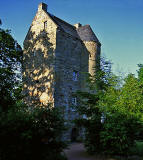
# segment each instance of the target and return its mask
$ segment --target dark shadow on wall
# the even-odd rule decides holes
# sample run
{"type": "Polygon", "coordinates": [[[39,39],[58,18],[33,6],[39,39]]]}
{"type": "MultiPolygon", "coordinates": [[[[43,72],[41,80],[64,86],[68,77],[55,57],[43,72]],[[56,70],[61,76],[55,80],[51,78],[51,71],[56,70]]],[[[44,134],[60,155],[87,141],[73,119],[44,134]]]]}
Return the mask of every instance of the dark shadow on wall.
{"type": "MultiPolygon", "coordinates": [[[[23,75],[23,86],[24,102],[29,106],[42,106],[47,104],[52,103],[59,107],[63,107],[63,111],[66,119],[71,123],[76,118],[79,116],[72,108],[72,101],[73,94],[78,90],[84,90],[86,87],[85,83],[86,79],[86,74],[88,73],[89,61],[90,52],[87,49],[85,45],[81,40],[74,37],[70,36],[62,31],[58,32],[59,35],[55,35],[58,39],[56,39],[56,45],[58,46],[55,51],[55,46],[50,41],[50,36],[46,31],[41,31],[37,36],[35,32],[29,31],[24,42],[23,65],[22,69],[23,75]],[[79,81],[73,81],[72,76],[72,72],[75,70],[79,72],[79,81]],[[66,42],[64,43],[60,40],[64,39],[66,42]],[[59,49],[64,48],[64,51],[59,49]],[[60,55],[54,55],[58,53],[60,55]],[[78,64],[78,67],[74,66],[78,64]]],[[[81,135],[79,128],[73,125],[70,125],[73,130],[69,129],[67,137],[71,138],[72,141],[76,141],[77,137],[81,135]]]]}
{"type": "MultiPolygon", "coordinates": [[[[73,37],[61,30],[62,31],[58,31],[57,36],[56,43],[57,47],[55,51],[55,47],[50,41],[49,34],[45,31],[41,31],[37,36],[35,32],[29,31],[24,42],[23,66],[23,92],[25,96],[24,101],[29,105],[39,105],[48,103],[54,101],[53,96],[55,97],[56,106],[65,107],[68,105],[68,112],[70,116],[73,113],[70,109],[72,94],[78,90],[82,90],[86,87],[85,83],[86,79],[84,74],[88,72],[89,63],[88,58],[91,56],[84,43],[80,39],[73,37]],[[68,71],[72,71],[77,70],[78,67],[79,77],[79,81],[74,82],[70,76],[73,74],[68,71]],[[60,41],[64,38],[64,42],[60,41]],[[59,49],[64,48],[64,51],[59,49]],[[56,55],[56,60],[55,58],[56,55]]],[[[69,117],[74,117],[73,115],[69,117]]]]}
{"type": "MultiPolygon", "coordinates": [[[[90,53],[84,43],[79,39],[75,37],[70,35],[62,30],[58,30],[56,37],[56,49],[55,53],[56,59],[56,75],[55,92],[54,96],[55,100],[55,106],[64,107],[65,109],[64,111],[65,119],[67,119],[70,124],[69,123],[70,128],[68,131],[68,135],[64,135],[67,136],[72,141],[76,141],[77,137],[74,131],[75,130],[71,131],[71,128],[74,127],[73,120],[80,116],[79,115],[76,111],[76,106],[73,102],[73,98],[75,98],[75,95],[76,91],[80,90],[84,91],[87,86],[86,87],[86,82],[88,75],[89,59],[90,53]],[[77,74],[78,72],[78,76],[77,80],[73,80],[72,74],[76,71],[77,74]]],[[[77,104],[78,106],[78,97],[76,97],[77,104]]],[[[83,133],[79,133],[79,137],[81,134],[83,133]]]]}
{"type": "Polygon", "coordinates": [[[44,31],[42,31],[37,35],[33,32],[29,31],[24,42],[23,65],[22,63],[23,83],[23,87],[24,101],[27,105],[31,106],[40,105],[45,105],[49,103],[49,102],[53,102],[54,82],[54,48],[53,44],[49,42],[50,39],[48,33],[44,31]]]}

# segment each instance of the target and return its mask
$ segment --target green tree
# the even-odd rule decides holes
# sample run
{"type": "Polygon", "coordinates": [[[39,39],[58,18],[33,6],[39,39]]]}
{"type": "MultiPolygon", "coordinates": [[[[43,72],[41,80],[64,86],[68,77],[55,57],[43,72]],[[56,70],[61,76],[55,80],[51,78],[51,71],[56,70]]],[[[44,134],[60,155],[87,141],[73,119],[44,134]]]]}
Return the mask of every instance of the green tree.
{"type": "Polygon", "coordinates": [[[81,118],[75,121],[79,125],[83,125],[85,129],[85,146],[88,152],[93,153],[98,152],[100,151],[102,147],[100,141],[100,133],[103,127],[103,125],[101,122],[101,117],[103,114],[100,110],[98,105],[99,101],[103,95],[107,88],[111,80],[110,81],[112,75],[111,70],[111,63],[103,58],[101,58],[99,63],[95,69],[96,74],[93,76],[89,75],[88,79],[87,80],[87,87],[88,85],[87,91],[83,92],[77,92],[77,94],[79,98],[80,104],[77,108],[78,111],[82,118],[81,118]]]}
{"type": "Polygon", "coordinates": [[[62,139],[63,132],[65,131],[64,120],[62,114],[59,109],[50,106],[42,107],[36,107],[30,108],[32,107],[27,106],[22,102],[21,85],[21,70],[22,54],[22,50],[18,43],[15,41],[8,30],[4,30],[0,28],[0,89],[0,148],[0,160],[19,160],[17,159],[25,160],[29,160],[33,159],[37,160],[41,159],[46,160],[46,159],[51,160],[60,160],[67,159],[61,153],[66,146],[62,139]]]}
{"type": "Polygon", "coordinates": [[[13,38],[10,34],[10,32],[9,30],[5,30],[1,28],[0,29],[0,80],[1,78],[0,85],[0,107],[2,110],[6,110],[8,106],[14,103],[15,103],[14,90],[17,89],[17,85],[18,86],[20,81],[18,80],[20,79],[19,74],[21,68],[22,54],[22,50],[20,46],[13,38]]]}
{"type": "Polygon", "coordinates": [[[100,132],[101,137],[101,141],[103,145],[103,149],[106,153],[115,154],[130,154],[130,148],[134,146],[135,142],[139,137],[142,131],[143,126],[142,123],[143,100],[143,97],[139,81],[139,76],[137,79],[133,74],[129,74],[128,76],[124,78],[123,86],[119,87],[115,86],[117,85],[109,86],[99,103],[99,107],[100,109],[104,114],[106,118],[105,122],[103,125],[103,129],[101,133],[100,132]]]}
{"type": "Polygon", "coordinates": [[[33,159],[38,160],[42,159],[45,160],[65,160],[65,158],[61,153],[66,146],[65,142],[61,139],[62,135],[65,130],[64,121],[63,117],[59,109],[55,108],[51,108],[50,106],[45,107],[41,107],[33,108],[32,110],[28,109],[28,107],[20,104],[19,106],[12,107],[6,112],[2,112],[0,115],[0,131],[1,129],[0,136],[0,159],[3,160],[29,160],[33,159]]]}
{"type": "Polygon", "coordinates": [[[128,76],[123,79],[113,74],[110,69],[110,63],[104,62],[100,67],[100,69],[96,71],[95,77],[89,78],[88,83],[89,88],[88,92],[79,92],[80,102],[81,106],[78,106],[78,112],[83,116],[87,118],[82,118],[76,122],[83,124],[86,130],[85,139],[85,145],[88,151],[92,153],[101,152],[108,154],[118,154],[123,155],[130,154],[130,150],[134,145],[136,140],[143,138],[142,134],[143,128],[143,91],[143,80],[142,82],[143,76],[143,66],[139,65],[140,68],[138,72],[138,79],[133,74],[129,74],[128,76]]]}

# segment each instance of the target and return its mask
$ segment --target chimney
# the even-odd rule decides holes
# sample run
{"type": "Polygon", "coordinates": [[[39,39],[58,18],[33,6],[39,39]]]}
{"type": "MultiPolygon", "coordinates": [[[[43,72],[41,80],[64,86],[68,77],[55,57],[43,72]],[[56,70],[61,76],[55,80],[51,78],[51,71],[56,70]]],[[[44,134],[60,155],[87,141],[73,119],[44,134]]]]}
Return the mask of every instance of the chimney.
{"type": "Polygon", "coordinates": [[[43,11],[47,12],[47,4],[43,3],[40,3],[38,7],[38,11],[40,11],[45,10],[43,11]]]}
{"type": "Polygon", "coordinates": [[[77,29],[82,26],[80,23],[76,23],[78,24],[74,24],[74,25],[76,28],[77,29]]]}

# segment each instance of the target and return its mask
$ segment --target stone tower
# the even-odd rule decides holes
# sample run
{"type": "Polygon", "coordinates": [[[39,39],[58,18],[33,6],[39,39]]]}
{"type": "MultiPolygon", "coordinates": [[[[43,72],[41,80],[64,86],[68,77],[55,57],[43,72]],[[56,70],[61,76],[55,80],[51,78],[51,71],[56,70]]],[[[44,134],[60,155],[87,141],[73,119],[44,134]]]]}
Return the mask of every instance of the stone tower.
{"type": "Polygon", "coordinates": [[[24,41],[23,66],[23,92],[25,95],[24,102],[30,106],[37,105],[46,105],[50,103],[55,107],[64,107],[65,118],[68,120],[72,120],[79,115],[75,111],[71,106],[76,106],[78,103],[78,99],[73,94],[78,90],[84,90],[85,86],[85,72],[90,72],[93,76],[94,72],[94,68],[100,55],[100,48],[101,44],[97,38],[89,25],[82,26],[80,23],[74,25],[74,26],[70,24],[47,12],[47,5],[43,3],[38,5],[38,10],[34,18],[24,41]]]}

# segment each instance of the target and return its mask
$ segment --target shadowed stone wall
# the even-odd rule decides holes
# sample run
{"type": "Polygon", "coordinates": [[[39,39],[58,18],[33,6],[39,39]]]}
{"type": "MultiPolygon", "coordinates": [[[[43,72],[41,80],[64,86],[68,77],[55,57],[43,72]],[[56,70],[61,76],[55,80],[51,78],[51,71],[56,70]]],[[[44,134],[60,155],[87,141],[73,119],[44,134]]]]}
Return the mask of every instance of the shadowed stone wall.
{"type": "Polygon", "coordinates": [[[25,96],[24,101],[29,105],[37,105],[50,103],[54,103],[54,77],[55,73],[54,69],[55,61],[56,36],[56,30],[57,26],[53,22],[48,16],[45,12],[44,10],[39,10],[34,18],[30,28],[24,42],[23,64],[23,81],[24,85],[23,88],[23,92],[25,96]],[[44,28],[44,22],[46,22],[48,26],[48,27],[44,28]]]}
{"type": "MultiPolygon", "coordinates": [[[[82,52],[84,52],[82,41],[64,32],[59,30],[58,32],[57,30],[57,36],[55,58],[56,56],[55,65],[55,70],[56,76],[55,83],[56,81],[55,90],[55,106],[63,107],[63,110],[65,114],[65,119],[69,121],[68,125],[71,125],[69,131],[66,136],[69,140],[70,138],[70,134],[73,124],[72,125],[72,120],[79,116],[78,115],[74,110],[72,107],[72,98],[74,97],[73,95],[77,90],[81,90],[82,79],[81,70],[81,60],[82,52]],[[77,80],[73,80],[73,72],[77,71],[77,80]]],[[[86,72],[88,66],[86,64],[86,72]]]]}

